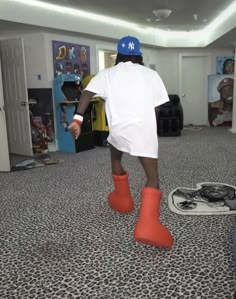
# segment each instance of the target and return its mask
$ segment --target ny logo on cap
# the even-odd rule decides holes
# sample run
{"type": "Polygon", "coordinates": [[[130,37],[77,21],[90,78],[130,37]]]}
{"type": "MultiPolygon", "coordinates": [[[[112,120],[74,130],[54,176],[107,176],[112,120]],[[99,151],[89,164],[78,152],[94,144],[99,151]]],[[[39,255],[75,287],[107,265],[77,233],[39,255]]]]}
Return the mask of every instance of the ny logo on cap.
{"type": "Polygon", "coordinates": [[[133,42],[129,42],[128,49],[133,50],[135,49],[134,43],[133,42]]]}

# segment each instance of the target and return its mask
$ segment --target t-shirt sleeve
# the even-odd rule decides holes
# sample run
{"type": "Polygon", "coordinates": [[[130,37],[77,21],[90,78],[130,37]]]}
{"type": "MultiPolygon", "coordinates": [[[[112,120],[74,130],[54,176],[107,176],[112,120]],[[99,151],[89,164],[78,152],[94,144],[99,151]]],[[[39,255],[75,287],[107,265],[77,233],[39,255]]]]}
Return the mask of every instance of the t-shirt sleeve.
{"type": "Polygon", "coordinates": [[[96,93],[96,97],[100,97],[104,99],[106,99],[107,95],[107,88],[105,72],[104,71],[100,71],[95,77],[93,77],[85,89],[86,90],[96,93]]]}
{"type": "Polygon", "coordinates": [[[161,105],[169,101],[169,97],[167,91],[163,82],[161,78],[160,78],[158,74],[156,79],[157,79],[155,83],[155,97],[154,106],[156,107],[161,105]]]}

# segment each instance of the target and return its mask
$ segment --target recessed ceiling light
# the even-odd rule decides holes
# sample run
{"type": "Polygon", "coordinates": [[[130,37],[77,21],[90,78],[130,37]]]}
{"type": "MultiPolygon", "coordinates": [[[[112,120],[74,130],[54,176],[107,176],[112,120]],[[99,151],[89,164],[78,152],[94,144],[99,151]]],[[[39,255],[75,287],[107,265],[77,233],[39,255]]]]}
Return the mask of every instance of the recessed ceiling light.
{"type": "Polygon", "coordinates": [[[153,20],[150,18],[146,18],[147,23],[148,22],[151,22],[153,20]]]}
{"type": "Polygon", "coordinates": [[[155,9],[154,11],[153,9],[153,14],[158,18],[156,19],[161,19],[169,17],[169,16],[172,12],[172,10],[166,9],[155,9]]]}

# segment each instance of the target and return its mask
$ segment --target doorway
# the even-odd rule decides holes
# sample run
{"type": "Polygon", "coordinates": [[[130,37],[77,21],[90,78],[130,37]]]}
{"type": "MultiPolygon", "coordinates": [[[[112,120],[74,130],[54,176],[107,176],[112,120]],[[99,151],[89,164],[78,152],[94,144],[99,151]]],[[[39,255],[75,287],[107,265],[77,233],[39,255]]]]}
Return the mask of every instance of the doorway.
{"type": "Polygon", "coordinates": [[[184,117],[184,125],[208,125],[208,108],[207,89],[207,85],[208,75],[211,71],[210,64],[210,56],[207,54],[180,54],[179,59],[179,92],[181,99],[181,103],[183,107],[184,117]]]}
{"type": "Polygon", "coordinates": [[[109,50],[100,50],[98,51],[99,63],[99,71],[110,67],[114,66],[116,58],[117,53],[115,51],[109,50]]]}

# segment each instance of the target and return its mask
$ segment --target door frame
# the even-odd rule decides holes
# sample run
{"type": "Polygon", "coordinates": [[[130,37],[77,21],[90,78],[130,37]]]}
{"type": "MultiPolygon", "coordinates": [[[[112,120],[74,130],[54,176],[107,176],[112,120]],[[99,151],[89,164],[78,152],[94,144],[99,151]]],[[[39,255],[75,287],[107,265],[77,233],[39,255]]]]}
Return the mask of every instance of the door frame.
{"type": "Polygon", "coordinates": [[[112,52],[117,53],[116,49],[116,45],[109,44],[108,45],[105,41],[104,44],[100,43],[102,44],[97,44],[96,47],[96,73],[100,71],[101,70],[100,67],[100,60],[99,53],[104,52],[102,53],[107,52],[112,52]]]}
{"type": "Polygon", "coordinates": [[[3,129],[3,135],[5,135],[5,140],[3,140],[3,146],[1,146],[3,153],[0,153],[1,154],[3,154],[3,158],[5,161],[3,167],[1,164],[0,167],[0,172],[10,172],[11,169],[10,164],[10,158],[8,140],[7,127],[7,123],[6,118],[4,98],[3,89],[2,76],[1,59],[0,60],[0,97],[2,97],[2,105],[4,106],[0,106],[1,111],[0,112],[0,117],[3,117],[5,120],[5,126],[3,121],[3,126],[2,131],[3,129]]]}
{"type": "MultiPolygon", "coordinates": [[[[212,73],[212,67],[211,54],[207,52],[205,53],[196,53],[192,52],[194,53],[179,53],[179,96],[181,100],[182,98],[183,93],[182,71],[183,73],[182,62],[184,58],[185,57],[206,57],[207,59],[206,70],[207,76],[212,73]]],[[[208,92],[207,88],[206,88],[204,93],[206,99],[205,108],[207,112],[206,115],[206,119],[205,121],[207,126],[208,124],[208,92]]],[[[207,87],[207,77],[206,78],[206,87],[207,87]]]]}

